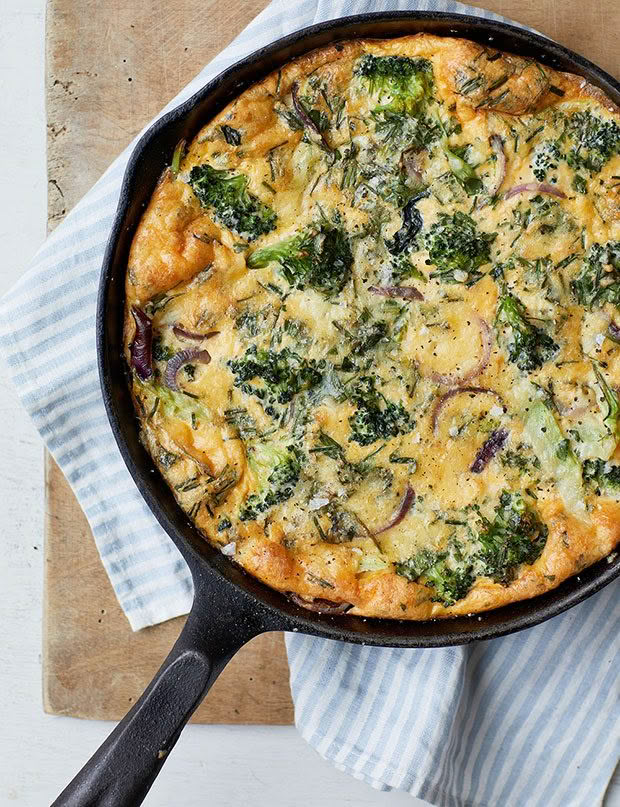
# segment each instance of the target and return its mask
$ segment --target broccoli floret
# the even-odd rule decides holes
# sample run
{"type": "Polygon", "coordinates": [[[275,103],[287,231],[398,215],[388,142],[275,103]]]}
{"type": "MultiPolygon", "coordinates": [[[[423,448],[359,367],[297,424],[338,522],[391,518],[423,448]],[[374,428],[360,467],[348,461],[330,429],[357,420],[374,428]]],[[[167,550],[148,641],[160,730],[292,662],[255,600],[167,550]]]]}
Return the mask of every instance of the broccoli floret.
{"type": "Polygon", "coordinates": [[[548,531],[535,512],[526,506],[520,493],[504,491],[501,496],[492,522],[482,518],[482,530],[477,535],[477,543],[462,545],[454,537],[443,551],[423,550],[405,561],[395,564],[396,572],[415,582],[419,581],[434,589],[437,595],[433,599],[449,606],[466,596],[477,577],[487,577],[505,585],[515,579],[517,567],[524,563],[531,564],[539,557],[545,547],[548,531]]]}
{"type": "Polygon", "coordinates": [[[531,164],[533,175],[540,182],[544,181],[549,171],[556,170],[560,161],[563,157],[557,141],[550,140],[546,140],[539,145],[534,153],[531,164]]]}
{"type": "Polygon", "coordinates": [[[377,94],[380,98],[387,95],[393,98],[388,108],[399,109],[405,109],[410,112],[414,110],[421,101],[427,99],[432,91],[433,75],[431,63],[425,59],[414,60],[408,57],[392,56],[378,57],[371,54],[364,54],[356,65],[354,73],[362,79],[367,85],[371,94],[377,94]]]}
{"type": "Polygon", "coordinates": [[[427,264],[434,264],[438,270],[430,274],[431,278],[436,277],[447,283],[464,283],[469,286],[473,284],[482,277],[479,267],[490,262],[490,246],[497,233],[482,233],[478,231],[472,218],[458,210],[451,216],[447,214],[440,214],[438,219],[425,235],[425,245],[429,253],[427,264]]]}
{"type": "Polygon", "coordinates": [[[320,226],[308,228],[287,239],[255,251],[248,257],[247,266],[252,269],[264,267],[271,262],[277,262],[283,275],[290,285],[300,289],[309,286],[331,296],[339,293],[350,280],[353,261],[353,257],[348,237],[341,227],[323,222],[320,226]]]}
{"type": "Polygon", "coordinates": [[[258,492],[249,495],[239,513],[240,521],[256,520],[259,514],[264,512],[273,506],[289,499],[293,494],[295,486],[298,482],[304,457],[302,452],[294,445],[285,445],[274,442],[256,443],[248,453],[248,462],[258,481],[258,492]]]}
{"type": "Polygon", "coordinates": [[[509,293],[505,293],[500,298],[496,321],[509,329],[510,335],[507,347],[510,361],[516,364],[522,371],[531,372],[539,368],[557,352],[558,346],[546,332],[528,321],[526,308],[519,300],[509,293]]]}
{"type": "Polygon", "coordinates": [[[275,229],[277,216],[273,210],[248,191],[248,178],[242,174],[233,174],[225,170],[217,170],[206,164],[192,167],[189,178],[189,183],[202,206],[213,209],[216,219],[223,225],[247,240],[251,241],[275,229]]]}
{"type": "Polygon", "coordinates": [[[588,459],[583,463],[582,470],[582,474],[584,483],[594,488],[597,495],[601,495],[604,493],[615,495],[620,495],[620,465],[614,464],[601,459],[588,459]]]}
{"type": "Polygon", "coordinates": [[[152,346],[152,358],[156,361],[167,361],[173,357],[175,351],[170,346],[163,344],[161,336],[153,339],[152,346]]]}
{"type": "Polygon", "coordinates": [[[589,249],[578,274],[571,282],[571,288],[576,299],[580,304],[589,308],[599,307],[608,302],[620,306],[620,241],[610,241],[605,244],[593,243],[589,249]]]}
{"type": "Polygon", "coordinates": [[[357,406],[356,412],[348,418],[351,429],[350,440],[362,445],[369,445],[380,439],[388,439],[409,432],[415,426],[408,413],[402,405],[388,400],[375,389],[375,378],[368,376],[363,376],[357,383],[350,394],[350,398],[357,406]]]}
{"type": "Polygon", "coordinates": [[[530,473],[532,467],[536,469],[540,468],[540,462],[538,458],[534,456],[529,456],[525,454],[526,446],[520,443],[516,451],[506,450],[500,455],[500,462],[505,467],[514,469],[518,471],[520,476],[530,473]]]}
{"type": "Polygon", "coordinates": [[[468,195],[474,196],[480,193],[483,189],[483,184],[472,165],[465,160],[465,156],[468,150],[469,146],[449,148],[446,141],[443,147],[452,174],[468,195]]]}
{"type": "Polygon", "coordinates": [[[589,110],[585,110],[574,113],[567,122],[566,131],[573,144],[566,157],[567,163],[577,170],[584,169],[593,174],[598,173],[613,156],[620,153],[620,127],[615,120],[604,120],[595,115],[589,110]]]}
{"type": "Polygon", "coordinates": [[[527,507],[520,493],[510,493],[505,490],[501,495],[493,522],[486,522],[486,529],[477,536],[482,548],[475,554],[473,567],[476,575],[489,577],[495,581],[506,584],[514,580],[516,568],[523,563],[531,564],[540,556],[547,540],[548,529],[541,521],[535,511],[527,507]]]}
{"type": "Polygon", "coordinates": [[[421,114],[424,106],[431,98],[433,85],[433,76],[432,65],[428,60],[393,56],[379,57],[366,53],[358,63],[354,72],[368,87],[371,94],[377,94],[380,100],[391,99],[386,103],[377,106],[371,113],[375,123],[375,132],[391,151],[400,152],[405,147],[421,149],[441,137],[442,129],[434,118],[421,114]]]}
{"type": "Polygon", "coordinates": [[[242,358],[229,360],[228,364],[235,376],[234,384],[247,394],[256,396],[262,403],[266,413],[270,415],[275,415],[274,404],[284,404],[290,402],[294,396],[303,391],[308,390],[321,383],[323,364],[312,359],[306,360],[286,346],[282,351],[259,349],[255,345],[249,346],[242,358]],[[249,383],[256,379],[263,381],[260,385],[249,383]]]}
{"type": "Polygon", "coordinates": [[[431,550],[422,550],[404,562],[394,564],[396,572],[414,582],[420,579],[426,585],[434,589],[436,595],[432,600],[441,602],[447,606],[453,605],[456,601],[465,597],[475,580],[469,561],[462,557],[456,557],[447,552],[435,552],[431,550]]]}

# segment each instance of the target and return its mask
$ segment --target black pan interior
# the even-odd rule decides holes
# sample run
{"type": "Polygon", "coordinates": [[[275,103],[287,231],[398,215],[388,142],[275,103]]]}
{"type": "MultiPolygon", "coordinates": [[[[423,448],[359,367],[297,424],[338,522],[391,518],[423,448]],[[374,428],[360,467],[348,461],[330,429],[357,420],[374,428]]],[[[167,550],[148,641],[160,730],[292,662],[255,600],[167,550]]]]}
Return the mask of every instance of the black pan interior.
{"type": "Polygon", "coordinates": [[[119,204],[104,259],[99,294],[97,318],[97,347],[102,391],[111,426],[126,465],[152,512],[187,559],[195,579],[197,609],[205,589],[214,590],[225,608],[228,602],[252,611],[264,624],[264,629],[296,630],[335,639],[383,646],[426,647],[452,645],[500,636],[540,623],[587,598],[620,575],[620,559],[604,559],[545,595],[476,616],[418,623],[347,616],[334,617],[307,612],[242,571],[209,544],[187,520],[138,438],[135,415],[126,384],[122,355],[122,319],[125,273],[131,240],[144,209],[164,168],[169,165],[174,147],[183,138],[190,140],[197,130],[243,90],[294,57],[331,42],[358,37],[393,37],[422,32],[465,37],[494,47],[532,57],[556,69],[577,73],[599,87],[620,105],[620,83],[587,60],[542,37],[516,27],[462,15],[421,12],[398,12],[363,15],[332,21],[299,31],[255,53],[225,71],[181,106],[164,116],[147,131],[135,148],[125,174],[119,204]]]}

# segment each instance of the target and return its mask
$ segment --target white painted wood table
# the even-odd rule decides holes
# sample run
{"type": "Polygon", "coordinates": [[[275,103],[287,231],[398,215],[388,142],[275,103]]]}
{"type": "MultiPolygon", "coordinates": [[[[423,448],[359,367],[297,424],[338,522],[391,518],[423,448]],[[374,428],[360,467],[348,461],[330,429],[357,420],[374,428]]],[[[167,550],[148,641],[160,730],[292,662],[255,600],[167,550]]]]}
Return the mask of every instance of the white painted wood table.
{"type": "MultiPolygon", "coordinates": [[[[111,724],[47,716],[42,711],[40,666],[43,508],[43,449],[38,436],[18,402],[12,387],[0,383],[0,589],[2,597],[0,684],[0,807],[48,805],[111,729],[111,724]]],[[[245,727],[193,726],[186,729],[148,798],[148,807],[193,807],[253,804],[259,807],[344,807],[348,805],[381,807],[420,806],[424,803],[401,793],[379,793],[336,770],[319,758],[290,727],[245,727]]],[[[45,235],[46,207],[44,80],[44,0],[0,0],[0,255],[0,294],[7,290],[24,269],[45,235]]],[[[620,807],[620,789],[616,786],[606,801],[609,807],[620,807]]]]}

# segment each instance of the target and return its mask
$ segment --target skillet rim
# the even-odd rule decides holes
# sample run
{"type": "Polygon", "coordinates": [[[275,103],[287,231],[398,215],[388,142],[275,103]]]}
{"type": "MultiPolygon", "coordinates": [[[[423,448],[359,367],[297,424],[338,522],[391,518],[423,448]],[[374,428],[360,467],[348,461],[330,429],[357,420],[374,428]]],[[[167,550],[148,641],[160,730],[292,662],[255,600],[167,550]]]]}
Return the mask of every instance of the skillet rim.
{"type": "Polygon", "coordinates": [[[301,29],[257,50],[225,69],[186,100],[153,123],[139,138],[128,161],[104,257],[97,300],[96,335],[99,378],[107,416],[122,458],[145,502],[188,563],[196,591],[193,610],[200,610],[206,589],[217,595],[226,606],[252,612],[264,630],[291,630],[354,643],[398,647],[434,647],[458,645],[502,636],[537,625],[585,600],[620,576],[620,552],[612,553],[543,595],[478,614],[423,622],[352,616],[332,616],[310,612],[295,605],[282,593],[257,580],[221,554],[190,523],[138,439],[135,414],[128,392],[120,351],[113,355],[119,341],[109,337],[119,331],[122,346],[122,307],[114,303],[114,294],[124,300],[125,265],[116,253],[131,241],[142,210],[152,193],[156,179],[168,163],[178,132],[170,148],[171,131],[206,117],[196,111],[205,104],[216,103],[210,115],[279,64],[325,44],[353,38],[383,38],[424,31],[492,42],[494,47],[514,52],[533,51],[538,61],[585,76],[620,105],[620,83],[596,65],[567,48],[529,30],[495,20],[446,12],[399,11],[371,13],[338,18],[301,29]],[[143,202],[138,205],[136,189],[142,171],[151,170],[151,184],[143,202]],[[144,158],[155,151],[161,170],[144,168],[144,158]],[[398,22],[410,28],[396,33],[398,22]],[[369,34],[368,27],[381,29],[369,34]],[[250,70],[257,67],[259,72],[249,75],[250,70]]]}

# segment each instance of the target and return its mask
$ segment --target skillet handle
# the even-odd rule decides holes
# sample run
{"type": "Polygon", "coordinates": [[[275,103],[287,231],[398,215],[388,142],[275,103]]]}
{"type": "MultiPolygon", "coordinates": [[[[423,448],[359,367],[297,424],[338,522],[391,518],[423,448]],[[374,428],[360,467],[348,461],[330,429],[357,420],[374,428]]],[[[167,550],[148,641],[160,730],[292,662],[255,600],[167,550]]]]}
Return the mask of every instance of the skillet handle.
{"type": "Polygon", "coordinates": [[[212,595],[210,606],[202,602],[199,609],[194,606],[180,636],[154,678],[141,697],[76,776],[53,803],[51,807],[135,807],[141,804],[190,717],[233,655],[249,640],[262,632],[278,628],[266,625],[255,605],[250,611],[243,599],[223,598],[220,591],[219,603],[212,595]],[[218,615],[211,622],[209,614],[218,615]]]}

